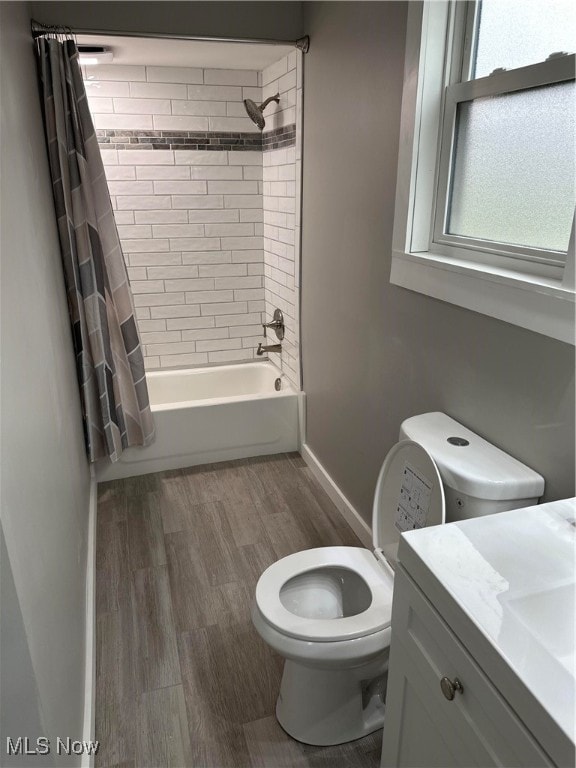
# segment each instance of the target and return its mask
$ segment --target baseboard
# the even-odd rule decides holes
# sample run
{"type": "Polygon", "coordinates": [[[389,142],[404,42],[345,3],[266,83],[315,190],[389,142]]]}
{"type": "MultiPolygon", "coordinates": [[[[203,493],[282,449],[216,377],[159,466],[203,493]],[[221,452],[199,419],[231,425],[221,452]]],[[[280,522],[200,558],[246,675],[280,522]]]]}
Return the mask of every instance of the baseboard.
{"type": "MultiPolygon", "coordinates": [[[[93,466],[91,466],[91,477],[88,528],[86,586],[86,617],[85,678],[85,691],[83,729],[83,741],[88,742],[95,740],[95,695],[96,655],[95,651],[96,635],[96,535],[97,497],[97,483],[93,466]]],[[[94,756],[84,753],[81,762],[82,768],[94,768],[94,756]]]]}
{"type": "Polygon", "coordinates": [[[348,499],[342,492],[315,455],[308,446],[305,444],[301,446],[301,454],[304,460],[318,481],[335,505],[342,516],[358,537],[367,548],[372,549],[373,547],[371,528],[364,520],[348,499]]]}

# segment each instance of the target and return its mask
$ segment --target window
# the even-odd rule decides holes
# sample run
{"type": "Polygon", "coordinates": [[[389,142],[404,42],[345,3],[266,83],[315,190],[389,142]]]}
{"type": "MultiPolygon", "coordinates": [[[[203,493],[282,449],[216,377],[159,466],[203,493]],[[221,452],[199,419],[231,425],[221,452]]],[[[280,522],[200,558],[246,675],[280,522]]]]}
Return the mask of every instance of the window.
{"type": "Polygon", "coordinates": [[[573,48],[576,37],[576,15],[570,0],[483,0],[479,2],[432,2],[411,4],[407,49],[391,282],[574,343],[574,288],[573,239],[575,192],[575,97],[573,48]]]}

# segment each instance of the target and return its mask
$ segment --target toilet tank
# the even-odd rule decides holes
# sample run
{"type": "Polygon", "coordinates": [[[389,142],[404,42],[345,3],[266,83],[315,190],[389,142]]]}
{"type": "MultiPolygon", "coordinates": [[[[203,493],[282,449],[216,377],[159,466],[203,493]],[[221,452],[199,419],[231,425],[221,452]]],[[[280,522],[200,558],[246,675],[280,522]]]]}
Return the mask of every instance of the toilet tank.
{"type": "Polygon", "coordinates": [[[400,427],[400,439],[410,439],[422,445],[436,463],[444,485],[447,522],[466,519],[536,504],[544,491],[544,478],[539,474],[443,413],[434,412],[419,415],[406,419],[400,427]]]}

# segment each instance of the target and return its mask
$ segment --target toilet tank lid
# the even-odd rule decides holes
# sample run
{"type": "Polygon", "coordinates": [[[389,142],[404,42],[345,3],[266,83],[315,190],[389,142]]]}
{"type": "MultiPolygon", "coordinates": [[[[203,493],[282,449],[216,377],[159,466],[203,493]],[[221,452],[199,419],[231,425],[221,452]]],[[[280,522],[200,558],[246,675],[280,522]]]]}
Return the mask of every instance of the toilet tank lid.
{"type": "Polygon", "coordinates": [[[445,485],[459,492],[479,499],[492,500],[538,499],[544,492],[544,477],[465,427],[444,413],[432,412],[405,419],[400,428],[400,439],[410,439],[422,445],[434,459],[445,485]]]}

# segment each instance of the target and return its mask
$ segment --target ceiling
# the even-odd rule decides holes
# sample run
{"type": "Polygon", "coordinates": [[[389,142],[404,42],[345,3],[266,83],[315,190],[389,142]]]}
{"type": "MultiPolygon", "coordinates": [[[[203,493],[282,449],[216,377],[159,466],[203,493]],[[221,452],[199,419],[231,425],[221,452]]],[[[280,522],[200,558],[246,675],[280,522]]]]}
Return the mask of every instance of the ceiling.
{"type": "Polygon", "coordinates": [[[254,43],[211,42],[168,38],[157,38],[99,35],[76,35],[78,44],[106,46],[112,50],[115,64],[226,69],[261,70],[294,51],[294,46],[254,43]]]}

